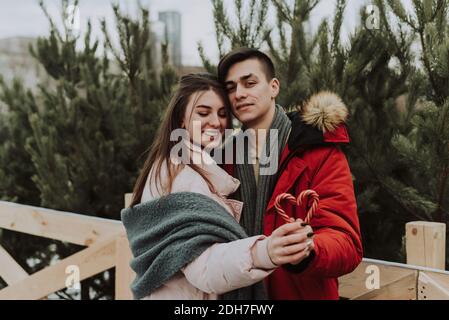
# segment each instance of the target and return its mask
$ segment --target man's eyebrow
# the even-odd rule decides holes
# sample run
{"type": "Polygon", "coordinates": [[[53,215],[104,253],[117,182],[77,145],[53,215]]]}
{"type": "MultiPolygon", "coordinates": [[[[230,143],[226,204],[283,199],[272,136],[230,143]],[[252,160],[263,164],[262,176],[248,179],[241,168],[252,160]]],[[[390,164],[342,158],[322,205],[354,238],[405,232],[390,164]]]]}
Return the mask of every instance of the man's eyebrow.
{"type": "Polygon", "coordinates": [[[241,78],[240,76],[240,80],[246,80],[256,75],[252,74],[251,72],[250,74],[242,76],[241,78]]]}
{"type": "MultiPolygon", "coordinates": [[[[241,76],[239,79],[240,81],[244,81],[256,75],[253,75],[255,74],[250,73],[249,74],[241,76]]],[[[234,81],[227,81],[226,80],[225,85],[229,85],[234,84],[234,81]]]]}

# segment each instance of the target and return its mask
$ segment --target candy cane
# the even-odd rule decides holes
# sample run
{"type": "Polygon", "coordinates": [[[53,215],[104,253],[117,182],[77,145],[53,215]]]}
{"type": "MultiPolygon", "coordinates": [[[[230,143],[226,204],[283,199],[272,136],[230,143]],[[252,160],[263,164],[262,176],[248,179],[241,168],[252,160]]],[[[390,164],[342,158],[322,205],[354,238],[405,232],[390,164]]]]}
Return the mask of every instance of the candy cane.
{"type": "Polygon", "coordinates": [[[293,218],[288,216],[285,211],[285,210],[282,209],[281,202],[285,199],[294,204],[296,204],[296,200],[294,196],[288,193],[282,193],[276,197],[275,204],[274,203],[275,208],[278,213],[287,223],[289,222],[293,222],[294,220],[293,218]]]}
{"type": "Polygon", "coordinates": [[[288,200],[290,203],[298,205],[308,204],[308,198],[310,197],[313,202],[306,215],[304,222],[309,223],[316,210],[318,206],[319,200],[319,196],[314,190],[305,190],[300,193],[296,200],[293,195],[287,193],[283,193],[277,196],[274,205],[277,212],[286,222],[293,222],[294,220],[293,218],[288,216],[281,206],[281,202],[284,200],[288,200]]]}
{"type": "Polygon", "coordinates": [[[319,200],[319,195],[313,190],[309,189],[301,192],[297,199],[297,205],[301,205],[305,204],[307,207],[308,201],[308,197],[312,198],[312,204],[307,213],[306,217],[304,221],[307,223],[310,223],[310,221],[316,210],[318,206],[319,200]]]}

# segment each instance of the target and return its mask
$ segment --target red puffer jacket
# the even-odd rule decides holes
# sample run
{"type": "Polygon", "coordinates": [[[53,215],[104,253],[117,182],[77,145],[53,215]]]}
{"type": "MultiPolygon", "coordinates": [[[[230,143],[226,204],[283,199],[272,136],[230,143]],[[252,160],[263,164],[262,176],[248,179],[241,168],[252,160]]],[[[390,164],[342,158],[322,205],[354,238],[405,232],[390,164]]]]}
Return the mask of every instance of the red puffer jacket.
{"type": "MultiPolygon", "coordinates": [[[[264,219],[264,234],[269,235],[278,227],[287,222],[275,211],[274,204],[277,195],[287,192],[297,196],[302,190],[311,189],[317,192],[320,199],[318,209],[310,221],[314,232],[315,251],[305,260],[295,266],[290,265],[279,267],[265,280],[270,299],[338,299],[338,277],[353,271],[361,261],[363,252],[359,223],[351,173],[345,156],[339,145],[349,143],[349,136],[344,122],[348,111],[336,94],[322,93],[313,97],[303,108],[301,113],[297,112],[288,114],[292,122],[292,129],[287,143],[281,156],[278,172],[278,179],[267,207],[264,219]]],[[[285,212],[291,217],[304,219],[306,215],[306,208],[284,203],[285,212]]]]}

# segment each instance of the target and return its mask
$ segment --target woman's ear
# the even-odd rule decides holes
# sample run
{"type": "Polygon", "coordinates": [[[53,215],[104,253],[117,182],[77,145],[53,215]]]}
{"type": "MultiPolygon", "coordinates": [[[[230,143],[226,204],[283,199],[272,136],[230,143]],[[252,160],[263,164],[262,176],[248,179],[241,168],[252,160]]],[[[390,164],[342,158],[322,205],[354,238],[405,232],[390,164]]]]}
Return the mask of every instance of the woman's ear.
{"type": "Polygon", "coordinates": [[[273,98],[273,99],[277,97],[279,93],[280,87],[280,83],[278,79],[277,78],[273,78],[270,83],[271,98],[273,98]]]}

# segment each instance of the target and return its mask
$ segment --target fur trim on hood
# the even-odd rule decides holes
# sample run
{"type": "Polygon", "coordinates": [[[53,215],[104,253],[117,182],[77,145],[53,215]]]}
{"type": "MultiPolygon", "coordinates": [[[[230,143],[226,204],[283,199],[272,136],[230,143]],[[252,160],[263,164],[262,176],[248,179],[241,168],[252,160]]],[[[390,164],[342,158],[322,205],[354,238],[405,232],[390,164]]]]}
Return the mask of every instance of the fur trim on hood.
{"type": "Polygon", "coordinates": [[[338,95],[329,91],[322,91],[314,95],[301,107],[301,117],[304,122],[316,128],[324,133],[335,130],[340,124],[345,122],[348,116],[348,110],[346,106],[338,95]]]}

